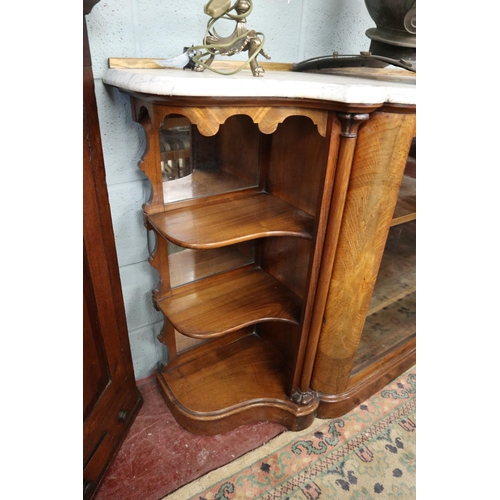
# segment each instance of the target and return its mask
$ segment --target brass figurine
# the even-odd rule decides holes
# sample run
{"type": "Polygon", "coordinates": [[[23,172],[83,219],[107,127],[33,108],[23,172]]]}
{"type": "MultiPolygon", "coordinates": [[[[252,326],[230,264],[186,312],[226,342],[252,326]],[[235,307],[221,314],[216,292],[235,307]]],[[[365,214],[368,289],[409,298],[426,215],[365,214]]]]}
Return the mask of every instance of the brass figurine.
{"type": "Polygon", "coordinates": [[[210,67],[216,55],[231,56],[248,50],[249,58],[235,73],[250,63],[251,70],[254,76],[263,76],[266,71],[257,63],[257,56],[261,54],[268,59],[272,58],[265,52],[263,46],[265,36],[261,33],[247,29],[246,18],[251,12],[253,8],[252,0],[237,0],[231,7],[230,0],[211,0],[204,6],[204,12],[212,18],[208,23],[203,48],[207,52],[202,52],[193,57],[195,71],[202,71],[210,67]],[[236,21],[236,25],[232,34],[226,37],[221,37],[212,26],[220,19],[227,19],[236,21]],[[231,14],[231,10],[237,13],[231,14]]]}

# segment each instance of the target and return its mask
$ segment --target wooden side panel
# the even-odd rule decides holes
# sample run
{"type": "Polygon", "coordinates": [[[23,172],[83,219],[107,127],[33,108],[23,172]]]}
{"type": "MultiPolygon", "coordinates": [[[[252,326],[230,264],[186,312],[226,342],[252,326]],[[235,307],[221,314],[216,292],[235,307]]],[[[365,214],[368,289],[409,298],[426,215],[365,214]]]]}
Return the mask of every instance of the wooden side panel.
{"type": "MultiPolygon", "coordinates": [[[[136,387],[130,349],[113,232],[106,184],[101,142],[86,28],[86,22],[84,16],[83,129],[83,240],[84,317],[83,328],[84,359],[83,401],[84,405],[83,440],[83,499],[90,499],[95,493],[107,469],[132,423],[142,403],[142,398],[136,387]]],[[[92,8],[92,2],[84,2],[84,13],[92,8]]]]}
{"type": "Polygon", "coordinates": [[[415,115],[380,112],[373,114],[369,121],[360,127],[350,178],[341,227],[316,358],[311,385],[313,389],[325,394],[336,394],[346,389],[376,279],[395,206],[408,153],[415,130],[415,115]]]}
{"type": "Polygon", "coordinates": [[[317,128],[309,118],[303,117],[288,117],[279,127],[272,137],[272,146],[268,176],[265,188],[267,191],[299,209],[316,216],[322,179],[324,172],[323,166],[326,160],[327,146],[327,140],[319,134],[317,128]]]}
{"type": "Polygon", "coordinates": [[[240,179],[244,180],[250,186],[258,186],[259,175],[260,133],[257,125],[253,123],[250,117],[238,115],[233,117],[228,118],[225,124],[221,126],[219,135],[218,133],[221,168],[225,171],[240,179]]]}
{"type": "Polygon", "coordinates": [[[260,243],[260,250],[261,256],[260,263],[263,269],[289,288],[302,298],[304,298],[306,291],[307,282],[311,249],[311,241],[299,238],[287,237],[282,238],[269,238],[263,239],[260,243]]]}
{"type": "Polygon", "coordinates": [[[96,301],[91,284],[91,279],[88,261],[85,254],[84,258],[83,269],[84,278],[83,281],[84,288],[83,299],[83,378],[85,382],[83,389],[83,407],[84,411],[83,416],[85,420],[99,398],[103,393],[109,381],[109,374],[106,359],[105,347],[100,324],[96,319],[98,314],[96,301]]]}

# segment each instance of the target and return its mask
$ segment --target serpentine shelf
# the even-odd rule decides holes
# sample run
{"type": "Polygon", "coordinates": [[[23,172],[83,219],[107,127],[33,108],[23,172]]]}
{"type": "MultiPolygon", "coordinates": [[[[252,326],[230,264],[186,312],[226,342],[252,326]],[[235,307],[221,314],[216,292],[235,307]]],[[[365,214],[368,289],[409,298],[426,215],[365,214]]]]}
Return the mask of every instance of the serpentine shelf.
{"type": "Polygon", "coordinates": [[[268,321],[282,321],[297,325],[300,318],[301,303],[300,298],[274,278],[260,268],[252,267],[245,267],[238,270],[218,275],[212,278],[199,281],[181,288],[172,296],[157,301],[157,305],[177,331],[189,337],[205,339],[217,337],[253,324],[268,321]]]}
{"type": "Polygon", "coordinates": [[[277,198],[265,193],[258,193],[248,197],[221,201],[209,204],[191,206],[153,215],[148,217],[149,222],[160,234],[177,245],[188,248],[200,249],[215,248],[263,237],[278,236],[292,236],[311,240],[314,221],[313,217],[297,209],[277,198]]]}

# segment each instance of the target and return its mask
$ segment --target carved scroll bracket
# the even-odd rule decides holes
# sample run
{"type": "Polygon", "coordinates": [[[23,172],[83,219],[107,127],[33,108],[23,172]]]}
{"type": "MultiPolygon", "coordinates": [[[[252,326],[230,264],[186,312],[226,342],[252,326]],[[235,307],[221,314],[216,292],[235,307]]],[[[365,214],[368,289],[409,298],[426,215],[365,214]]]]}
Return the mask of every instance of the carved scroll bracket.
{"type": "Polygon", "coordinates": [[[144,120],[145,116],[149,116],[151,123],[152,127],[156,130],[160,128],[164,118],[161,114],[157,112],[157,107],[153,103],[146,101],[138,100],[133,98],[131,101],[132,114],[133,120],[139,123],[144,120]]]}
{"type": "Polygon", "coordinates": [[[155,238],[155,246],[150,255],[148,261],[151,266],[157,271],[160,278],[159,282],[153,291],[153,304],[156,310],[160,310],[156,302],[170,295],[171,295],[170,276],[168,257],[168,252],[167,241],[153,231],[155,238]]]}
{"type": "Polygon", "coordinates": [[[338,117],[340,121],[342,126],[340,134],[341,136],[349,138],[356,138],[358,133],[359,126],[365,121],[368,120],[370,115],[367,113],[337,113],[337,117],[338,117]]]}
{"type": "Polygon", "coordinates": [[[153,213],[163,211],[164,207],[162,174],[160,166],[160,147],[159,130],[154,125],[150,110],[142,105],[139,109],[133,106],[134,113],[133,114],[134,120],[142,126],[146,134],[146,148],[137,166],[142,170],[151,183],[151,192],[149,200],[143,204],[144,217],[153,213]]]}

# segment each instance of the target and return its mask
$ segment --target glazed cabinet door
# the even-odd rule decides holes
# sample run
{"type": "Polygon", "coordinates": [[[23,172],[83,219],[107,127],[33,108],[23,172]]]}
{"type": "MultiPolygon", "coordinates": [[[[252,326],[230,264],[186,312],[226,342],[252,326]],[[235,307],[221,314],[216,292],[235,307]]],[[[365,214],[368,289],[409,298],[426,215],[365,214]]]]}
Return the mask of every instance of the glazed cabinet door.
{"type": "Polygon", "coordinates": [[[415,131],[415,113],[387,107],[372,114],[359,129],[350,172],[344,183],[345,196],[341,204],[342,220],[329,280],[329,288],[311,383],[313,389],[320,393],[321,402],[318,413],[319,418],[334,418],[344,414],[415,363],[415,180],[409,154],[415,131]]]}
{"type": "Polygon", "coordinates": [[[373,293],[371,298],[351,374],[351,383],[363,378],[381,363],[387,364],[390,359],[398,357],[402,351],[407,352],[409,343],[415,343],[416,337],[416,140],[414,140],[410,149],[400,187],[397,201],[377,276],[373,293]]]}

